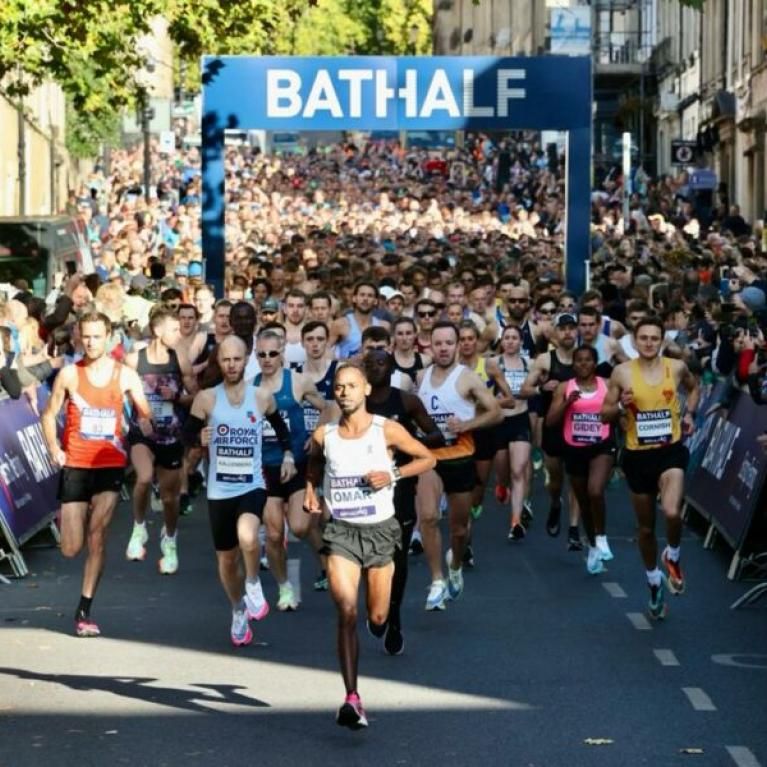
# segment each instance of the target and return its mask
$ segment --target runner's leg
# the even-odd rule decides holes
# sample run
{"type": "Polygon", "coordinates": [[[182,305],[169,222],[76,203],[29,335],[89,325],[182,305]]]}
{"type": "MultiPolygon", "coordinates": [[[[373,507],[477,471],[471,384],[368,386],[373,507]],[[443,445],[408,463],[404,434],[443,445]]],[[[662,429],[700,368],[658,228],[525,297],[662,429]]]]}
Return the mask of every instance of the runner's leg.
{"type": "Polygon", "coordinates": [[[442,483],[435,470],[419,475],[416,501],[419,524],[424,551],[431,575],[431,582],[443,579],[442,562],[442,538],[439,526],[439,499],[442,492],[442,483]]]}
{"type": "Polygon", "coordinates": [[[605,489],[613,471],[615,461],[614,456],[607,454],[595,456],[591,462],[588,483],[588,493],[589,505],[595,536],[605,535],[606,525],[606,514],[605,489]]]}
{"type": "Polygon", "coordinates": [[[266,528],[266,549],[271,571],[279,586],[287,581],[286,555],[284,544],[285,530],[285,514],[283,508],[283,499],[274,496],[267,499],[264,515],[264,521],[266,528]]]}
{"type": "MultiPolygon", "coordinates": [[[[343,679],[347,695],[357,692],[357,679],[359,651],[357,629],[357,604],[361,569],[359,565],[343,557],[331,554],[328,558],[328,567],[329,589],[338,611],[337,637],[338,654],[343,679]]],[[[388,610],[388,600],[386,606],[388,610]]]]}
{"type": "Polygon", "coordinates": [[[83,577],[82,595],[92,599],[95,593],[103,571],[106,553],[106,534],[119,498],[119,493],[111,491],[106,491],[93,496],[90,515],[87,528],[87,557],[85,563],[83,577]]]}
{"type": "Polygon", "coordinates": [[[173,537],[176,532],[178,522],[180,494],[182,475],[182,469],[168,469],[158,466],[156,469],[160,495],[163,506],[165,533],[168,537],[173,537]]]}
{"type": "Polygon", "coordinates": [[[530,466],[531,443],[522,441],[517,441],[509,444],[508,452],[511,476],[511,526],[521,523],[524,502],[528,489],[528,481],[530,466]]]}
{"type": "Polygon", "coordinates": [[[74,558],[80,553],[85,545],[89,506],[89,502],[70,502],[61,504],[61,526],[60,533],[61,541],[60,546],[62,555],[67,558],[74,558]]]}
{"type": "Polygon", "coordinates": [[[130,455],[135,474],[135,482],[133,490],[133,510],[134,524],[144,524],[149,503],[154,472],[154,455],[148,446],[144,444],[136,444],[132,446],[130,455]]]}

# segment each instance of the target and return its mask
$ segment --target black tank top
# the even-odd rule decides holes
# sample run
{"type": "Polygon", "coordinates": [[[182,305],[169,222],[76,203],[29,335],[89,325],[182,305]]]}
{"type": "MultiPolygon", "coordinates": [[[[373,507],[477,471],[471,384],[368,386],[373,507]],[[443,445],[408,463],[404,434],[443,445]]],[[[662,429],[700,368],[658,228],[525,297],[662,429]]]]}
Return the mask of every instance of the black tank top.
{"type": "Polygon", "coordinates": [[[204,346],[197,358],[194,360],[193,365],[198,365],[208,360],[211,352],[215,349],[217,344],[215,334],[213,333],[208,333],[206,339],[204,346]]]}
{"type": "Polygon", "coordinates": [[[524,355],[531,359],[535,358],[538,352],[536,342],[533,336],[529,320],[526,320],[521,327],[522,337],[521,347],[524,355]]]}
{"type": "Polygon", "coordinates": [[[159,364],[151,363],[148,359],[148,350],[145,348],[138,351],[137,373],[141,379],[144,392],[151,408],[155,429],[152,439],[159,444],[173,443],[180,439],[182,413],[177,403],[178,398],[183,390],[183,380],[176,351],[168,349],[168,362],[159,364]],[[160,392],[160,387],[167,387],[175,392],[175,398],[172,402],[163,398],[160,392]]]}
{"type": "MultiPolygon", "coordinates": [[[[315,382],[316,389],[326,401],[333,401],[333,382],[336,370],[338,364],[338,360],[332,360],[323,378],[315,382]]],[[[302,373],[305,372],[304,367],[305,363],[299,363],[296,367],[296,372],[302,373]]]]}
{"type": "MultiPolygon", "coordinates": [[[[373,415],[380,415],[400,423],[414,438],[418,428],[408,413],[404,404],[404,392],[392,386],[388,398],[382,402],[374,402],[367,396],[366,401],[366,410],[373,415]]],[[[394,458],[396,466],[402,466],[412,461],[411,457],[395,450],[394,458]]],[[[400,482],[410,482],[409,478],[400,482]]],[[[412,478],[414,485],[416,478],[412,478]]]]}
{"type": "MultiPolygon", "coordinates": [[[[550,366],[548,380],[553,380],[561,382],[571,380],[575,375],[572,363],[568,364],[561,362],[554,349],[550,353],[550,366]]],[[[547,412],[553,400],[553,392],[543,390],[542,395],[545,412],[547,412]]]]}
{"type": "Polygon", "coordinates": [[[425,367],[424,366],[421,352],[414,352],[414,363],[412,366],[406,367],[398,363],[394,354],[394,365],[395,369],[401,371],[404,375],[408,375],[412,379],[413,383],[417,383],[417,372],[425,367]]]}

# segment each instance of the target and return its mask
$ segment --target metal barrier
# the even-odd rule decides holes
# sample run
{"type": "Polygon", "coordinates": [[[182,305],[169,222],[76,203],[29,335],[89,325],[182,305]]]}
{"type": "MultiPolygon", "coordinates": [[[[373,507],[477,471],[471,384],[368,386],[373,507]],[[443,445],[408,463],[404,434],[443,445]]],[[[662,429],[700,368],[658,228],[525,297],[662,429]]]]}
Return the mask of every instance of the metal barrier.
{"type": "MultiPolygon", "coordinates": [[[[21,549],[22,545],[36,534],[47,527],[58,542],[58,531],[53,521],[60,506],[57,500],[58,470],[50,460],[39,419],[25,397],[18,400],[0,399],[0,545],[0,563],[7,561],[14,576],[22,577],[29,573],[21,549]]],[[[50,392],[44,387],[39,387],[37,405],[40,412],[45,406],[50,392]]]]}

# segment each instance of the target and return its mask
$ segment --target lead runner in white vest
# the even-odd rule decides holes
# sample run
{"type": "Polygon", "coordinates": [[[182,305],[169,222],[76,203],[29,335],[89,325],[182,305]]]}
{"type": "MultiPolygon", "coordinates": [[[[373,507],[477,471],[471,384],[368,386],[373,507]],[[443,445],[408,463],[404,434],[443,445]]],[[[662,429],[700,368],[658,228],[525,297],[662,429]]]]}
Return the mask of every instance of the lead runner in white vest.
{"type": "Polygon", "coordinates": [[[307,474],[305,508],[309,513],[321,514],[322,508],[316,489],[322,482],[324,502],[332,517],[325,527],[323,539],[328,555],[327,571],[330,591],[338,611],[338,650],[346,697],[337,715],[337,724],[355,729],[367,726],[367,720],[357,690],[358,651],[357,608],[360,577],[364,573],[367,585],[368,629],[379,638],[385,634],[390,600],[394,552],[401,543],[400,525],[394,517],[393,488],[399,478],[411,477],[433,468],[435,463],[428,449],[416,440],[397,422],[367,413],[365,399],[371,389],[362,368],[350,362],[338,366],[334,382],[334,398],[342,413],[338,422],[319,427],[313,434],[307,474]],[[412,457],[413,461],[397,469],[393,460],[394,449],[412,457]]]}
{"type": "Polygon", "coordinates": [[[253,640],[249,620],[261,620],[270,612],[259,578],[259,531],[267,496],[262,466],[262,438],[264,423],[271,424],[284,451],[281,475],[286,482],[297,472],[290,449],[290,436],[287,426],[279,415],[274,397],[268,390],[245,384],[247,346],[238,336],[228,336],[218,347],[218,361],[224,380],[222,384],[202,391],[196,395],[190,414],[184,426],[182,438],[188,446],[201,445],[209,449],[209,466],[207,490],[210,523],[218,564],[219,577],[232,605],[231,640],[235,646],[247,645],[253,640]],[[245,575],[244,583],[239,564],[240,555],[244,563],[245,575]]]}

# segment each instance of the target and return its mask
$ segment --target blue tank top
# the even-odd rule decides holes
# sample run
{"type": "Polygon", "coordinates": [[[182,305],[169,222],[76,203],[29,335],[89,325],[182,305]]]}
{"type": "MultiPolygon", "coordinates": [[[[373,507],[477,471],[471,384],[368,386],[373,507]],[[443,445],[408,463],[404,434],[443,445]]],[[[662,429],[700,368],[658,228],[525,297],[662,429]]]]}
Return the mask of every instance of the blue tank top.
{"type": "MultiPolygon", "coordinates": [[[[284,368],[283,373],[282,387],[274,395],[278,411],[290,430],[291,448],[296,464],[305,461],[305,451],[304,446],[308,436],[304,424],[304,415],[302,405],[296,401],[293,395],[292,380],[292,372],[284,368]]],[[[276,433],[269,423],[264,421],[262,449],[264,466],[277,466],[281,464],[283,459],[283,452],[279,444],[276,433]]],[[[254,386],[261,386],[262,375],[260,372],[254,379],[254,386]]]]}
{"type": "MultiPolygon", "coordinates": [[[[349,325],[349,333],[337,346],[336,356],[340,359],[347,359],[355,355],[360,351],[362,343],[362,333],[353,311],[345,315],[349,325]]],[[[379,319],[372,315],[372,326],[378,326],[382,324],[379,319]]]]}
{"type": "MultiPolygon", "coordinates": [[[[336,369],[338,364],[338,360],[333,360],[330,364],[323,378],[314,384],[322,398],[328,402],[333,401],[333,383],[336,369]]],[[[309,402],[303,403],[304,425],[307,434],[311,434],[317,427],[320,416],[320,411],[309,402]]],[[[303,372],[303,366],[296,371],[303,372]]]]}
{"type": "Polygon", "coordinates": [[[262,453],[261,444],[264,421],[263,414],[257,410],[253,389],[246,389],[245,401],[239,406],[232,406],[227,397],[223,385],[215,386],[215,401],[209,424],[213,429],[213,437],[209,447],[209,461],[207,485],[207,497],[212,500],[225,499],[242,496],[253,490],[265,487],[262,469],[262,453]]]}

